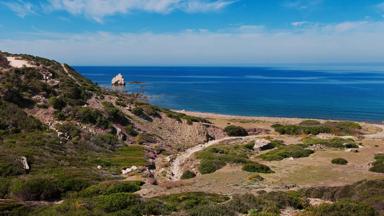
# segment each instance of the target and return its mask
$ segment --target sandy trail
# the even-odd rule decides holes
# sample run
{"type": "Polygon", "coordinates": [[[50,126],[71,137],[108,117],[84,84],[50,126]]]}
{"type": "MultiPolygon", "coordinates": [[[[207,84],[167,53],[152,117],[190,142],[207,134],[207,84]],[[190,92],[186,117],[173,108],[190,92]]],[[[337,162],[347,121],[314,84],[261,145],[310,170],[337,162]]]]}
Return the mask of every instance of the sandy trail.
{"type": "Polygon", "coordinates": [[[75,81],[77,85],[81,86],[81,85],[76,78],[72,76],[72,75],[68,70],[64,64],[61,64],[62,67],[65,72],[69,77],[75,81]]]}
{"type": "Polygon", "coordinates": [[[259,136],[247,136],[245,137],[226,137],[221,139],[215,140],[210,141],[204,144],[201,144],[188,149],[185,151],[177,155],[177,156],[173,161],[171,164],[170,169],[170,173],[174,175],[172,175],[172,180],[175,181],[180,180],[181,177],[183,173],[182,165],[195,153],[203,150],[211,146],[216,145],[224,141],[230,141],[241,140],[252,139],[257,137],[259,136]]]}

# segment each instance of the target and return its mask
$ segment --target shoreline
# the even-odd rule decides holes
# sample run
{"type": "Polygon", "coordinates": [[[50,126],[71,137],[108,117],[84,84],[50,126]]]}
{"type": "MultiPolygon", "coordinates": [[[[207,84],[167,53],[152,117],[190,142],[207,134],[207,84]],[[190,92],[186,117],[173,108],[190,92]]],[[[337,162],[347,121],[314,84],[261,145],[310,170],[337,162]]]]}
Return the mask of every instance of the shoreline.
{"type": "Polygon", "coordinates": [[[284,117],[262,116],[246,116],[238,115],[224,114],[216,113],[204,112],[196,111],[182,110],[172,109],[172,111],[189,115],[199,117],[207,118],[226,119],[237,119],[252,120],[256,120],[274,122],[300,122],[304,120],[308,120],[329,121],[348,121],[361,123],[366,124],[383,125],[384,121],[362,121],[352,120],[330,119],[313,118],[295,117],[284,117]]]}

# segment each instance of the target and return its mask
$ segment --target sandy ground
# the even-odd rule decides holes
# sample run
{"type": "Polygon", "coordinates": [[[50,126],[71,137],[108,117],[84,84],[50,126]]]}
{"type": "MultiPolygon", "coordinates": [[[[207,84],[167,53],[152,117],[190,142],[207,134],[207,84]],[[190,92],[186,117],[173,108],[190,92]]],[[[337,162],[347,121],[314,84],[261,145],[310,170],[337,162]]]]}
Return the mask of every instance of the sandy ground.
{"type": "Polygon", "coordinates": [[[36,67],[28,62],[28,61],[20,59],[16,57],[7,57],[8,62],[9,60],[10,66],[17,68],[28,67],[36,67]]]}
{"type": "MultiPolygon", "coordinates": [[[[195,153],[220,142],[220,140],[193,147],[179,154],[174,161],[170,163],[170,169],[175,173],[174,178],[167,183],[156,186],[148,186],[142,191],[142,195],[150,197],[164,194],[168,194],[192,191],[199,191],[224,194],[252,193],[256,193],[261,190],[269,191],[295,189],[305,187],[328,186],[340,186],[354,183],[366,179],[371,179],[384,178],[384,174],[370,172],[369,168],[375,154],[384,152],[384,125],[359,122],[363,127],[363,131],[366,135],[359,138],[363,146],[358,153],[329,149],[319,150],[309,157],[297,159],[287,159],[280,161],[263,161],[255,155],[254,160],[269,166],[276,172],[269,174],[260,174],[266,179],[261,182],[252,182],[248,179],[253,173],[243,172],[240,165],[229,165],[211,174],[203,175],[199,175],[192,179],[186,180],[179,180],[183,170],[183,163],[190,161],[195,153]],[[331,160],[339,157],[347,159],[349,163],[344,166],[331,164],[331,160]]],[[[269,129],[270,132],[256,136],[282,140],[287,144],[294,144],[299,143],[304,136],[293,136],[279,135],[271,129],[271,125],[276,123],[285,124],[296,124],[304,120],[299,118],[252,117],[180,111],[185,114],[202,117],[209,119],[215,126],[223,128],[229,124],[238,125],[248,129],[257,128],[269,129]]]]}

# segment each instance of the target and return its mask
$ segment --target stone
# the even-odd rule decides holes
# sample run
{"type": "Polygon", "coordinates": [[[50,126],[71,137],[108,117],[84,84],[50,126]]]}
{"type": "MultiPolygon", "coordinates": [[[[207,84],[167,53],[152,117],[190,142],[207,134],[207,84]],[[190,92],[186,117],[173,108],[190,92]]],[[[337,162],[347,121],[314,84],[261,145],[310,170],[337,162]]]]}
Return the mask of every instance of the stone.
{"type": "Polygon", "coordinates": [[[256,151],[261,151],[261,148],[271,143],[269,140],[263,139],[256,139],[255,142],[255,144],[253,148],[256,151]]]}
{"type": "Polygon", "coordinates": [[[30,170],[30,166],[29,165],[26,157],[24,156],[21,157],[21,162],[23,166],[24,170],[29,171],[30,170]]]}
{"type": "Polygon", "coordinates": [[[103,166],[99,165],[98,164],[97,169],[101,170],[103,168],[101,167],[103,166]]]}
{"type": "Polygon", "coordinates": [[[125,80],[122,74],[119,73],[119,74],[115,76],[112,80],[112,85],[115,86],[124,86],[125,84],[125,80]]]}
{"type": "Polygon", "coordinates": [[[123,175],[127,175],[137,170],[139,168],[135,166],[130,166],[132,167],[128,168],[121,170],[121,171],[123,175]]]}

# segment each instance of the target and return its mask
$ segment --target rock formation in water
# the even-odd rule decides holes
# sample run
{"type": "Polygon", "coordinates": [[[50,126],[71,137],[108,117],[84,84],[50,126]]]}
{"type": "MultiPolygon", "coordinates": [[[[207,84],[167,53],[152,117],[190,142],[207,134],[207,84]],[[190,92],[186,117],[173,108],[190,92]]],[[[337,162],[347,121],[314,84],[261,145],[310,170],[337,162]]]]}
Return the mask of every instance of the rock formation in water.
{"type": "Polygon", "coordinates": [[[125,84],[125,80],[122,74],[119,73],[119,74],[115,76],[112,80],[112,85],[115,86],[124,86],[125,84]]]}

